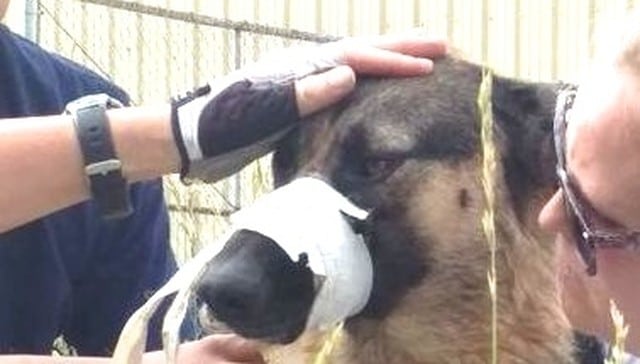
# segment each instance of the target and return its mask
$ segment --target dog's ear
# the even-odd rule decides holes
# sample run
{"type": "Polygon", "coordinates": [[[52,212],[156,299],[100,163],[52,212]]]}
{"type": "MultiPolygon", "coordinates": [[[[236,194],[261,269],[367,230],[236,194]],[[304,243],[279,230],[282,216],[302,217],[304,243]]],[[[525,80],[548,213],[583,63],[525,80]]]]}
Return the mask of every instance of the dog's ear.
{"type": "Polygon", "coordinates": [[[302,134],[300,128],[296,128],[291,131],[280,141],[279,141],[273,154],[271,168],[272,168],[273,182],[273,187],[276,188],[285,184],[292,180],[298,168],[298,157],[302,148],[302,134]]]}
{"type": "Polygon", "coordinates": [[[525,82],[496,76],[494,78],[492,98],[494,119],[504,138],[506,148],[503,152],[503,163],[505,167],[505,178],[514,202],[518,203],[526,203],[531,194],[546,188],[555,187],[555,154],[553,140],[553,119],[558,88],[558,84],[525,82]]]}
{"type": "Polygon", "coordinates": [[[329,127],[338,117],[338,116],[349,103],[349,98],[347,97],[334,106],[304,118],[297,127],[293,129],[281,140],[277,143],[272,159],[272,170],[274,187],[279,187],[291,181],[302,168],[306,158],[313,154],[320,148],[324,148],[329,141],[329,127]]]}

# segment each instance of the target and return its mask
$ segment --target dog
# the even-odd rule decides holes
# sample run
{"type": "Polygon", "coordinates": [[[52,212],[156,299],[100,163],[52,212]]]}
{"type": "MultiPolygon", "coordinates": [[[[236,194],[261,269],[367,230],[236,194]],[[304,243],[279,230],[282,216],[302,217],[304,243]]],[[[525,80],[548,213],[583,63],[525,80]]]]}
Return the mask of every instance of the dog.
{"type": "MultiPolygon", "coordinates": [[[[451,55],[437,61],[434,74],[422,77],[361,80],[351,98],[305,121],[279,144],[272,161],[275,186],[280,186],[300,176],[315,176],[324,180],[358,206],[371,212],[364,223],[354,223],[354,229],[361,232],[371,257],[374,281],[364,309],[344,322],[342,345],[331,353],[330,362],[347,364],[406,363],[486,363],[491,359],[491,305],[487,277],[491,255],[480,223],[486,207],[481,178],[482,153],[477,99],[484,68],[451,55]]],[[[536,225],[538,212],[557,187],[554,173],[553,118],[559,84],[530,82],[494,75],[492,83],[492,101],[494,144],[497,151],[495,181],[497,296],[497,351],[499,363],[603,363],[602,350],[593,338],[575,333],[567,320],[559,294],[554,261],[556,246],[536,225]]],[[[237,334],[260,341],[281,344],[283,362],[305,362],[320,345],[318,337],[304,329],[314,298],[314,279],[303,261],[290,260],[270,238],[248,231],[238,231],[209,266],[198,284],[198,293],[208,312],[237,334]]]]}

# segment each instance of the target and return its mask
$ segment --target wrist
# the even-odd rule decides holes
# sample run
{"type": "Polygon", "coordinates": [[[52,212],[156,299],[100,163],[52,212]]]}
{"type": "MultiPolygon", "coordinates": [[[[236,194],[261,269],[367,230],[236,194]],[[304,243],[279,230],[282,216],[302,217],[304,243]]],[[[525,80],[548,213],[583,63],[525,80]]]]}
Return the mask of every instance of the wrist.
{"type": "Polygon", "coordinates": [[[177,173],[180,167],[180,157],[172,134],[170,120],[171,110],[169,105],[155,105],[157,106],[134,107],[110,110],[108,115],[111,126],[116,151],[123,163],[123,172],[130,182],[134,182],[156,178],[166,174],[177,173]]]}
{"type": "Polygon", "coordinates": [[[173,97],[171,100],[170,121],[172,133],[180,159],[180,176],[185,177],[189,170],[191,161],[204,159],[198,138],[199,121],[202,110],[209,100],[211,96],[211,88],[208,84],[186,93],[184,96],[173,97]]]}
{"type": "Polygon", "coordinates": [[[106,112],[109,109],[123,107],[120,102],[105,93],[88,95],[69,102],[65,108],[65,113],[72,117],[73,122],[84,165],[83,169],[85,180],[89,187],[96,208],[105,220],[120,219],[129,216],[133,211],[129,195],[128,183],[122,172],[122,163],[115,151],[110,125],[106,112]]]}

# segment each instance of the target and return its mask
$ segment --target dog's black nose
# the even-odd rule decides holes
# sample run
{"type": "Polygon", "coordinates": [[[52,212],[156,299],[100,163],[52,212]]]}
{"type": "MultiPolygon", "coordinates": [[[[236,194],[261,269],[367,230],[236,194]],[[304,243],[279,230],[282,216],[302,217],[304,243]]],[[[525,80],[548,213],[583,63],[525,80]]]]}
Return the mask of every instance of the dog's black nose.
{"type": "Polygon", "coordinates": [[[245,337],[281,343],[287,343],[296,339],[304,329],[314,298],[313,273],[307,265],[306,255],[299,257],[298,261],[293,261],[282,248],[271,239],[259,233],[247,230],[240,230],[233,235],[222,250],[208,265],[204,274],[198,284],[198,295],[208,306],[217,320],[221,321],[237,333],[245,337]]]}

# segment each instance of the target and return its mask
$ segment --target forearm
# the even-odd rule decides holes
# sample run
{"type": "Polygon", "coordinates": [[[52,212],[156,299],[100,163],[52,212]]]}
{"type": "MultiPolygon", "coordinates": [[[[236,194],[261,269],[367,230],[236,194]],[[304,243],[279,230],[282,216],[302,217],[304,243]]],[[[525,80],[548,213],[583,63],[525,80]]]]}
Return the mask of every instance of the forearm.
{"type": "Polygon", "coordinates": [[[99,364],[103,363],[108,364],[111,358],[104,357],[79,357],[57,356],[31,355],[5,355],[0,357],[0,364],[99,364]]]}
{"type": "MultiPolygon", "coordinates": [[[[215,364],[266,364],[254,343],[233,335],[211,335],[198,340],[181,344],[178,360],[179,364],[198,364],[202,363],[215,364]]],[[[113,361],[111,357],[81,357],[34,355],[0,355],[0,364],[107,364],[113,361]]],[[[141,364],[165,364],[166,360],[164,352],[159,350],[144,353],[141,364]]]]}
{"type": "MultiPolygon", "coordinates": [[[[55,211],[82,201],[89,197],[88,182],[84,174],[82,157],[71,116],[48,116],[43,117],[0,120],[0,198],[0,232],[4,232],[55,211]]],[[[123,163],[123,174],[132,182],[155,177],[176,171],[179,164],[179,159],[171,131],[169,106],[129,108],[108,111],[108,115],[117,155],[123,163]]]]}
{"type": "MultiPolygon", "coordinates": [[[[183,175],[207,181],[217,180],[235,172],[273,147],[276,139],[305,116],[346,96],[355,86],[355,72],[373,75],[407,76],[424,74],[432,70],[433,62],[419,57],[440,56],[446,52],[446,45],[440,41],[431,41],[422,37],[408,38],[383,38],[367,42],[346,41],[326,44],[318,47],[293,50],[277,59],[268,59],[219,80],[211,87],[200,87],[177,104],[173,124],[179,131],[179,138],[173,138],[170,107],[111,110],[109,116],[116,151],[122,163],[125,176],[132,182],[178,171],[180,164],[184,161],[183,175]]],[[[0,233],[86,199],[89,193],[79,146],[70,116],[0,121],[0,233]]]]}
{"type": "Polygon", "coordinates": [[[109,110],[109,114],[116,152],[122,161],[125,176],[132,182],[150,179],[167,174],[179,171],[180,159],[171,128],[170,115],[170,105],[162,105],[158,106],[109,110]]]}
{"type": "MultiPolygon", "coordinates": [[[[75,356],[57,356],[18,354],[14,355],[0,355],[0,364],[107,364],[113,361],[111,357],[91,357],[87,356],[83,357],[75,356]]],[[[164,353],[160,351],[156,351],[152,352],[148,352],[144,354],[142,364],[158,364],[165,363],[164,353]]]]}

